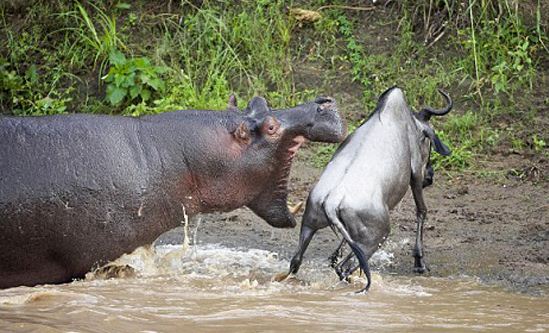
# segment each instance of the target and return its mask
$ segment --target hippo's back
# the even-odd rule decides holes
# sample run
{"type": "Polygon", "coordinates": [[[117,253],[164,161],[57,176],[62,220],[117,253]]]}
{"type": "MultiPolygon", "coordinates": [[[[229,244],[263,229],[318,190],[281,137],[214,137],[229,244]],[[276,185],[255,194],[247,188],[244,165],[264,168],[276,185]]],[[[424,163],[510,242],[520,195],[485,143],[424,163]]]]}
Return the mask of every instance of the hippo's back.
{"type": "Polygon", "coordinates": [[[92,190],[127,186],[131,182],[133,186],[143,181],[142,175],[146,174],[147,165],[139,138],[139,121],[131,118],[87,115],[66,115],[64,116],[29,117],[8,117],[0,118],[0,203],[12,202],[23,198],[28,199],[71,190],[77,187],[92,190]]]}

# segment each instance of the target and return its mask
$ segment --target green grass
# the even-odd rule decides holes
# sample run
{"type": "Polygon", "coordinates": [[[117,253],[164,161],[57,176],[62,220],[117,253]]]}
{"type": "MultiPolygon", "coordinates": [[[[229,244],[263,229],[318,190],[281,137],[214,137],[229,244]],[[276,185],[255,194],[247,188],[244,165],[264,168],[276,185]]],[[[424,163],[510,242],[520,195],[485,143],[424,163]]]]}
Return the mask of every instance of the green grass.
{"type": "Polygon", "coordinates": [[[58,14],[60,17],[66,15],[75,22],[74,27],[66,28],[76,35],[76,39],[75,44],[71,47],[75,47],[78,42],[81,47],[94,53],[93,60],[93,67],[99,65],[99,75],[106,73],[106,69],[110,55],[119,49],[124,50],[126,47],[117,28],[116,17],[107,15],[104,10],[92,3],[88,3],[91,8],[90,13],[81,3],[76,3],[76,10],[58,14]]]}
{"type": "MultiPolygon", "coordinates": [[[[441,106],[441,98],[436,88],[458,91],[463,95],[452,93],[455,104],[454,111],[447,116],[432,121],[440,137],[449,145],[453,152],[449,158],[433,154],[435,169],[462,170],[477,167],[475,161],[499,145],[505,144],[520,152],[531,146],[538,154],[545,150],[545,141],[541,138],[514,134],[521,130],[528,132],[527,124],[533,124],[533,117],[517,112],[517,102],[522,105],[529,105],[530,96],[534,94],[532,82],[537,76],[536,56],[545,51],[543,42],[546,38],[540,30],[539,11],[536,28],[526,26],[518,12],[513,10],[509,0],[500,1],[500,7],[494,7],[492,2],[470,0],[465,9],[458,9],[455,2],[451,1],[435,4],[431,1],[405,1],[401,4],[399,17],[391,25],[399,29],[396,33],[398,42],[393,44],[390,51],[376,52],[361,40],[359,29],[362,22],[358,22],[348,12],[336,11],[323,19],[328,22],[317,23],[319,27],[336,27],[345,44],[343,60],[351,64],[350,72],[352,80],[363,86],[363,105],[367,113],[373,111],[379,94],[389,86],[397,85],[404,89],[410,106],[417,109],[422,105],[441,106]],[[435,16],[430,17],[427,13],[443,12],[447,9],[446,30],[453,29],[454,33],[447,37],[450,44],[458,47],[449,47],[449,53],[442,55],[433,55],[419,37],[429,29],[414,29],[419,21],[427,28],[429,20],[435,20],[435,16]],[[509,130],[502,132],[499,125],[513,118],[521,125],[510,124],[509,130]]],[[[319,147],[314,161],[315,165],[324,165],[333,151],[331,147],[319,147]]]]}
{"type": "MultiPolygon", "coordinates": [[[[295,5],[291,2],[243,0],[236,5],[230,1],[204,1],[160,2],[154,7],[148,1],[120,2],[104,1],[74,2],[55,0],[31,2],[16,10],[5,4],[0,5],[0,31],[5,38],[0,41],[0,112],[4,114],[39,115],[73,112],[84,112],[137,115],[183,109],[224,109],[230,93],[237,93],[241,106],[254,95],[264,95],[274,107],[290,106],[311,98],[319,92],[334,95],[335,83],[352,82],[362,90],[352,97],[361,100],[362,108],[353,112],[373,112],[379,94],[395,83],[405,90],[409,105],[418,110],[422,105],[440,106],[443,102],[436,88],[448,89],[455,102],[454,111],[448,116],[433,120],[433,126],[454,152],[448,159],[434,155],[435,168],[449,170],[472,170],[477,159],[503,147],[520,152],[527,151],[547,155],[547,132],[533,125],[540,114],[530,102],[535,94],[541,59],[548,56],[546,32],[540,2],[536,1],[534,19],[528,19],[509,1],[469,0],[463,3],[454,0],[393,2],[385,12],[378,9],[369,16],[358,11],[329,8],[321,10],[322,19],[314,23],[295,22],[286,9],[295,5]],[[298,82],[294,76],[304,62],[319,72],[317,80],[298,82]],[[386,27],[386,35],[368,35],[367,25],[386,27]],[[388,39],[383,46],[373,45],[377,37],[388,39]]],[[[318,145],[313,163],[318,166],[326,165],[336,146],[318,145]]],[[[322,0],[298,3],[300,7],[313,10],[327,3],[322,0]]],[[[356,114],[350,114],[350,130],[357,126],[356,114]]],[[[343,1],[333,1],[329,4],[347,4],[343,1]]]]}
{"type": "Polygon", "coordinates": [[[311,91],[300,92],[295,90],[291,69],[290,41],[292,37],[293,21],[285,12],[285,1],[244,1],[240,6],[232,6],[228,3],[205,3],[198,7],[191,2],[184,2],[178,6],[178,11],[167,13],[150,13],[144,9],[146,2],[122,3],[112,7],[108,1],[66,4],[60,1],[51,3],[36,3],[29,6],[28,16],[22,29],[8,21],[6,9],[2,7],[3,30],[10,37],[3,43],[10,52],[2,54],[2,65],[9,75],[3,76],[2,98],[3,112],[23,115],[32,114],[48,114],[37,107],[37,100],[47,97],[58,100],[63,106],[56,109],[57,113],[76,108],[82,112],[121,113],[134,115],[189,108],[224,108],[229,94],[236,92],[243,101],[257,94],[265,95],[274,106],[294,104],[311,95],[311,91]],[[146,68],[170,67],[170,72],[163,76],[166,88],[161,94],[149,96],[139,79],[125,86],[127,96],[138,91],[145,91],[144,95],[137,93],[141,98],[131,98],[128,103],[118,103],[117,97],[122,96],[120,86],[114,89],[115,82],[108,82],[109,86],[105,88],[105,80],[116,64],[112,63],[112,54],[120,52],[131,62],[150,61],[146,68]],[[35,64],[42,79],[49,84],[59,82],[60,86],[54,85],[52,91],[46,92],[44,87],[33,84],[25,77],[26,65],[21,64],[35,64]],[[65,104],[65,92],[79,90],[82,103],[65,104]],[[61,80],[51,77],[52,73],[48,70],[56,62],[61,76],[72,78],[61,80]],[[48,54],[44,58],[35,57],[34,52],[48,54]],[[41,41],[45,38],[51,38],[50,45],[41,41]],[[14,100],[16,95],[24,98],[14,100]]]}

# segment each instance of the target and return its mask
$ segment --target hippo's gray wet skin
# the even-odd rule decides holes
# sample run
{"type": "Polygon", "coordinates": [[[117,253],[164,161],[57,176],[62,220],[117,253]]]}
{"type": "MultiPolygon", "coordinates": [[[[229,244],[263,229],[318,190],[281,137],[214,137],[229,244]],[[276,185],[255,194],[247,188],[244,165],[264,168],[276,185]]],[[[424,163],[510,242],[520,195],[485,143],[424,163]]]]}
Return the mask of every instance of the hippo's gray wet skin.
{"type": "Polygon", "coordinates": [[[255,97],[243,112],[237,111],[234,99],[229,106],[229,111],[180,111],[137,118],[80,114],[36,117],[0,117],[0,289],[14,286],[65,282],[81,277],[94,266],[105,263],[152,241],[162,233],[180,224],[185,214],[192,215],[200,212],[229,211],[246,205],[273,227],[294,227],[296,222],[287,207],[287,181],[292,159],[300,145],[306,140],[340,143],[345,137],[346,127],[332,98],[324,98],[289,109],[271,110],[263,98],[255,97]]]}

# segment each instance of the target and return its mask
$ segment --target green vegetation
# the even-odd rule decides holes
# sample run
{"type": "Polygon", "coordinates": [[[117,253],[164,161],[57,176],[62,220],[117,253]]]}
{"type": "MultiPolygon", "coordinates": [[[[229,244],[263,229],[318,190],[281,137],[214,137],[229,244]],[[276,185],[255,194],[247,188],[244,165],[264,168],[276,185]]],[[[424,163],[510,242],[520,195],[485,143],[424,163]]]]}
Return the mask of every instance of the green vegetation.
{"type": "Polygon", "coordinates": [[[2,70],[1,104],[3,113],[22,115],[39,115],[60,112],[90,112],[131,114],[135,115],[187,108],[224,108],[230,93],[235,92],[246,99],[256,94],[266,95],[273,105],[290,104],[302,99],[303,93],[295,91],[291,74],[290,40],[293,21],[286,15],[283,1],[244,1],[239,8],[228,3],[205,3],[200,6],[188,1],[172,7],[170,2],[162,3],[156,11],[148,11],[148,1],[130,3],[102,1],[67,4],[63,1],[40,2],[18,1],[15,9],[4,3],[1,9],[2,32],[9,37],[2,44],[0,63],[2,70]],[[27,73],[31,65],[41,78],[35,83],[27,73]],[[58,105],[45,110],[39,102],[44,99],[58,105]],[[18,16],[18,12],[24,12],[23,19],[18,16]]]}
{"type": "Polygon", "coordinates": [[[165,88],[165,84],[160,76],[167,71],[167,68],[162,66],[153,66],[148,58],[142,57],[128,59],[119,51],[116,50],[111,53],[109,59],[111,66],[109,72],[104,78],[107,83],[106,97],[112,106],[121,104],[125,99],[134,100],[138,97],[144,103],[150,99],[153,92],[162,93],[165,88]]]}
{"type": "MultiPolygon", "coordinates": [[[[395,41],[382,52],[368,46],[373,36],[362,36],[364,29],[359,22],[346,12],[334,10],[316,25],[341,35],[345,44],[342,60],[349,62],[351,79],[363,87],[363,103],[368,111],[373,111],[380,92],[393,85],[401,86],[406,92],[409,103],[417,108],[423,105],[440,105],[441,101],[436,88],[441,87],[450,91],[457,105],[452,113],[442,119],[433,120],[440,137],[449,142],[454,154],[448,158],[433,154],[436,168],[463,170],[474,166],[475,157],[506,145],[512,152],[522,152],[527,148],[532,148],[537,154],[545,150],[545,141],[539,137],[547,136],[547,131],[541,126],[536,127],[534,121],[540,105],[532,105],[533,96],[545,93],[532,83],[540,76],[538,62],[549,54],[540,21],[541,5],[537,4],[535,22],[528,27],[515,4],[508,0],[496,1],[483,1],[467,1],[465,8],[455,1],[404,1],[397,10],[399,14],[389,25],[398,29],[387,35],[395,41]],[[448,45],[441,55],[434,50],[438,38],[446,35],[448,45]],[[534,132],[528,139],[527,132],[534,132]]],[[[320,147],[315,164],[324,165],[336,147],[320,147]]],[[[379,25],[387,24],[385,20],[376,20],[379,25]]]]}
{"type": "MultiPolygon", "coordinates": [[[[67,29],[74,33],[76,41],[75,43],[79,43],[82,48],[89,52],[94,52],[93,63],[94,69],[98,62],[100,63],[99,74],[103,73],[108,64],[107,61],[119,48],[125,49],[126,47],[119,36],[116,26],[116,18],[108,16],[105,12],[90,2],[90,6],[96,14],[93,18],[89,15],[87,10],[80,4],[76,3],[76,11],[69,11],[66,15],[75,20],[75,27],[71,26],[67,29]]],[[[60,17],[64,15],[64,13],[59,13],[60,17]]]]}
{"type": "MultiPolygon", "coordinates": [[[[303,102],[317,94],[341,95],[345,91],[353,100],[338,100],[346,114],[352,130],[374,109],[378,94],[396,83],[405,90],[410,105],[418,109],[423,105],[440,106],[442,102],[436,88],[447,89],[455,101],[455,109],[450,115],[433,121],[438,133],[452,147],[453,155],[448,158],[435,157],[435,165],[446,170],[474,168],[476,157],[494,152],[510,151],[529,154],[547,154],[547,131],[538,121],[542,115],[540,109],[547,108],[545,73],[548,53],[544,10],[548,6],[541,1],[524,4],[509,0],[434,1],[430,0],[393,2],[386,8],[379,6],[373,11],[362,11],[347,2],[318,0],[293,4],[282,1],[181,1],[135,2],[111,1],[78,2],[21,0],[4,2],[0,7],[0,28],[2,35],[0,53],[0,112],[4,114],[35,115],[80,112],[137,115],[183,109],[223,109],[230,94],[235,92],[243,102],[257,94],[264,95],[275,108],[303,102]],[[310,22],[290,16],[288,6],[320,11],[321,20],[310,22]],[[349,104],[362,106],[349,109],[349,104]]],[[[322,165],[329,159],[335,146],[315,146],[314,164],[322,165]]]]}

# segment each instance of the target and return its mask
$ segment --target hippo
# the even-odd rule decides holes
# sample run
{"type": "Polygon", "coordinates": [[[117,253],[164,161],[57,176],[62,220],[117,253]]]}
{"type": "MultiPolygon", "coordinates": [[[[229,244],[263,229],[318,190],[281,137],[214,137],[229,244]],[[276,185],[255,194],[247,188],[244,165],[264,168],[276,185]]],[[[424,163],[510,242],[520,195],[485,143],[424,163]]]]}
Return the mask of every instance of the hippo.
{"type": "Polygon", "coordinates": [[[241,112],[234,98],[230,98],[227,110],[188,110],[136,117],[105,115],[77,114],[30,117],[0,116],[0,288],[49,283],[64,283],[82,277],[89,271],[139,247],[153,242],[160,234],[180,225],[186,215],[192,216],[198,213],[225,212],[246,206],[274,228],[291,228],[297,224],[287,207],[288,181],[292,160],[300,146],[307,140],[331,143],[341,142],[346,136],[346,123],[338,112],[335,100],[329,97],[318,97],[314,101],[286,109],[272,110],[263,97],[254,97],[241,112]]]}

